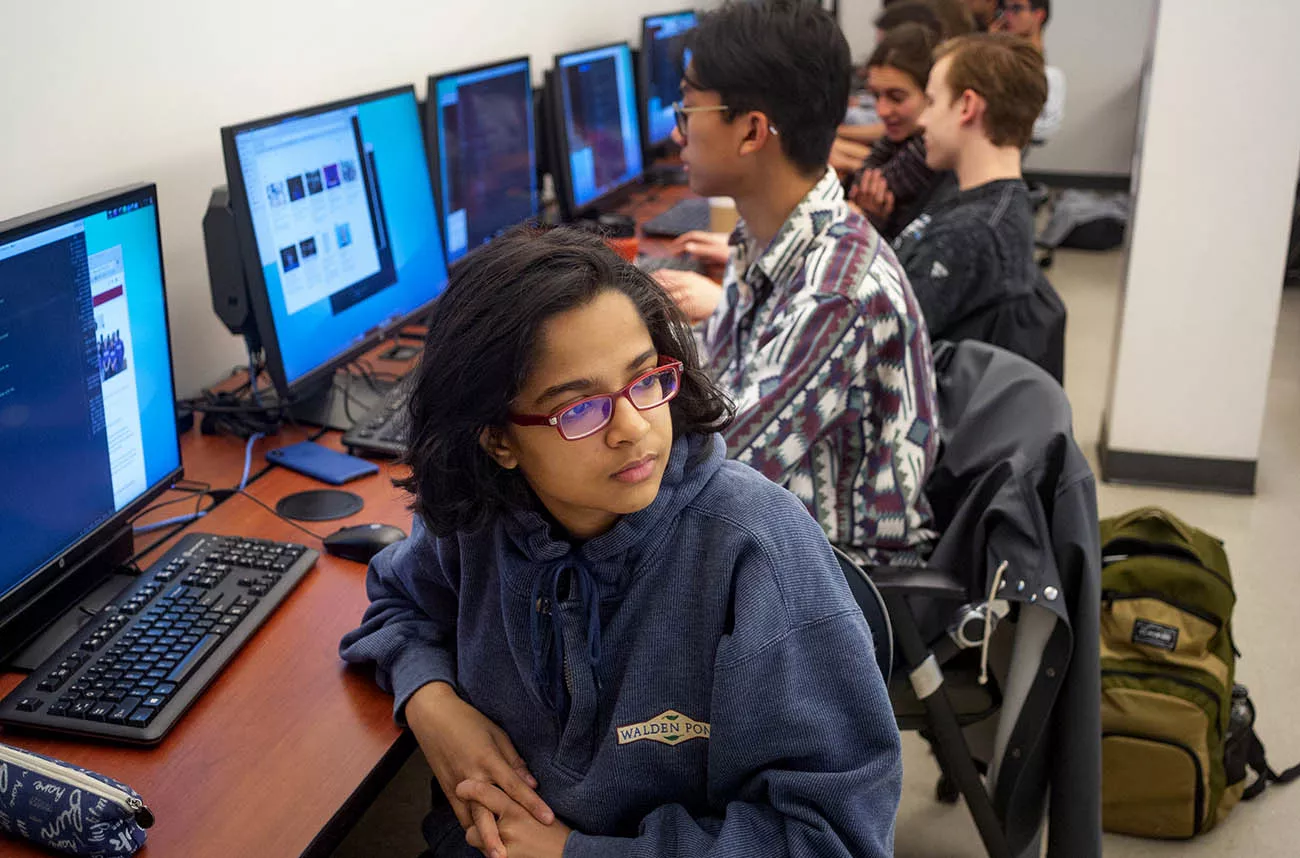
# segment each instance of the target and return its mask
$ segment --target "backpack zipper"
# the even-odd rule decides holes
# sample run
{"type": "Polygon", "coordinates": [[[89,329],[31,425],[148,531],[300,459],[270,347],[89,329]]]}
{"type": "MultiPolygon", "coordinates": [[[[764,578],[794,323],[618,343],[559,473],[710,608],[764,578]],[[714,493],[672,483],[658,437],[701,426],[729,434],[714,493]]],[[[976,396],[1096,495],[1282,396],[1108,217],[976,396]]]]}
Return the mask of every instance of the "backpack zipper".
{"type": "Polygon", "coordinates": [[[1103,567],[1137,556],[1156,556],[1188,563],[1204,571],[1221,582],[1236,596],[1231,581],[1215,570],[1203,564],[1193,552],[1177,546],[1149,542],[1131,537],[1119,537],[1103,546],[1102,563],[1103,567]],[[1104,553],[1118,548],[1120,553],[1104,553]]]}
{"type": "Polygon", "coordinates": [[[1113,669],[1103,669],[1101,673],[1102,677],[1111,676],[1119,676],[1142,680],[1166,680],[1198,691],[1209,697],[1212,702],[1215,712],[1215,719],[1213,723],[1217,726],[1220,713],[1220,695],[1204,684],[1177,675],[1166,673],[1146,673],[1113,669]]]}
{"type": "Polygon", "coordinates": [[[1203,808],[1205,801],[1204,771],[1199,758],[1189,747],[1177,741],[1138,734],[1112,731],[1102,733],[1102,740],[1111,737],[1133,739],[1153,744],[1176,748],[1186,754],[1192,760],[1195,777],[1194,806],[1193,811],[1193,835],[1201,833],[1204,822],[1203,817],[1203,808]]]}
{"type": "Polygon", "coordinates": [[[9,746],[0,746],[0,759],[28,769],[51,780],[64,782],[95,796],[111,802],[126,810],[142,828],[149,828],[155,823],[155,817],[141,799],[122,790],[111,786],[72,768],[61,766],[45,759],[9,746]]]}
{"type": "Polygon", "coordinates": [[[1103,590],[1100,598],[1105,607],[1116,601],[1124,601],[1138,599],[1150,599],[1162,602],[1178,610],[1203,620],[1222,630],[1224,624],[1222,619],[1213,614],[1196,607],[1174,600],[1156,591],[1138,591],[1130,593],[1122,593],[1117,591],[1103,590]]]}

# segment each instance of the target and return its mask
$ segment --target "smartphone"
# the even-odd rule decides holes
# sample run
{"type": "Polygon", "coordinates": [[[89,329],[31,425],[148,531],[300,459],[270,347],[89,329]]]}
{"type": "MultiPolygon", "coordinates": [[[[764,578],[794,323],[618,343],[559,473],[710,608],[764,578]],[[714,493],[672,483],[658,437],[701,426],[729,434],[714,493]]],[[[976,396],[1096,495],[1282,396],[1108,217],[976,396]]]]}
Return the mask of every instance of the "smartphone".
{"type": "Polygon", "coordinates": [[[379,469],[377,464],[333,450],[310,441],[299,443],[271,450],[266,453],[266,460],[333,485],[340,485],[364,476],[377,473],[379,469]]]}

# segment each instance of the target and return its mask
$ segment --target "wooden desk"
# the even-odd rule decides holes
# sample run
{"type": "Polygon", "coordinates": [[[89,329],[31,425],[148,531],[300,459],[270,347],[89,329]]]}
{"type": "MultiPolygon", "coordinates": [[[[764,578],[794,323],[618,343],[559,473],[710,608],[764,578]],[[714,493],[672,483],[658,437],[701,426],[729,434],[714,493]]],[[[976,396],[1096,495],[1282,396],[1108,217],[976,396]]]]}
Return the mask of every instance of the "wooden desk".
{"type": "MultiPolygon", "coordinates": [[[[357,626],[368,603],[364,589],[365,565],[325,555],[320,543],[245,497],[235,496],[211,510],[192,529],[220,534],[254,536],[304,544],[322,553],[314,568],[158,746],[137,748],[26,733],[1,732],[0,741],[65,760],[116,777],[138,790],[157,817],[142,855],[211,858],[329,855],[363,810],[414,749],[414,740],[392,722],[392,698],[378,689],[369,674],[344,668],[337,651],[340,636],[357,626]]],[[[246,442],[232,436],[202,436],[197,426],[181,438],[186,477],[224,489],[238,484],[243,468],[246,442]]],[[[409,500],[390,483],[398,466],[381,462],[381,473],[348,484],[347,489],[364,497],[366,507],[349,519],[305,525],[323,536],[350,524],[384,522],[410,530],[409,500]]],[[[319,430],[304,426],[284,426],[280,434],[254,442],[248,491],[271,506],[286,494],[324,486],[310,478],[267,465],[266,450],[305,439],[319,430]]],[[[0,835],[0,852],[8,857],[48,855],[22,842],[0,835]]],[[[180,502],[141,518],[141,522],[192,512],[192,505],[180,502]]],[[[24,678],[20,673],[0,673],[0,695],[7,694],[24,678]]],[[[147,566],[180,538],[179,534],[139,561],[147,566]]],[[[319,442],[341,450],[339,432],[328,432],[319,442]]],[[[159,500],[188,497],[173,490],[159,500]]],[[[137,546],[148,545],[149,537],[139,537],[137,546]]],[[[394,365],[376,362],[385,371],[394,365]]]]}
{"type": "MultiPolygon", "coordinates": [[[[272,858],[329,855],[359,815],[415,748],[414,739],[392,722],[392,697],[377,688],[370,673],[346,669],[336,652],[341,635],[357,626],[368,603],[364,589],[365,566],[326,555],[318,542],[241,495],[214,507],[193,529],[217,534],[254,536],[301,543],[322,552],[314,568],[156,748],[136,748],[25,733],[0,732],[0,741],[61,759],[118,778],[140,792],[158,820],[149,833],[144,858],[272,858]]],[[[363,511],[345,520],[305,524],[321,536],[352,524],[382,522],[410,530],[409,498],[390,483],[401,469],[383,462],[379,474],[350,483],[345,488],[365,498],[363,511]]],[[[187,478],[221,488],[237,486],[243,468],[245,442],[229,436],[202,436],[197,427],[181,439],[187,478]]],[[[273,506],[283,495],[323,485],[284,469],[267,467],[264,451],[308,437],[311,427],[285,427],[280,434],[255,443],[248,493],[273,506]]],[[[686,188],[666,188],[639,194],[628,206],[640,221],[649,218],[690,194],[686,188]]],[[[48,853],[3,836],[0,849],[7,858],[40,858],[48,853]]],[[[23,678],[19,673],[0,673],[0,695],[9,693],[23,678]]],[[[177,540],[177,535],[140,560],[142,567],[153,561],[177,540]]],[[[318,442],[342,450],[340,432],[327,432],[318,442]]],[[[157,519],[185,513],[188,506],[179,503],[156,513],[157,519]]],[[[645,239],[646,251],[666,253],[669,241],[645,239]]]]}

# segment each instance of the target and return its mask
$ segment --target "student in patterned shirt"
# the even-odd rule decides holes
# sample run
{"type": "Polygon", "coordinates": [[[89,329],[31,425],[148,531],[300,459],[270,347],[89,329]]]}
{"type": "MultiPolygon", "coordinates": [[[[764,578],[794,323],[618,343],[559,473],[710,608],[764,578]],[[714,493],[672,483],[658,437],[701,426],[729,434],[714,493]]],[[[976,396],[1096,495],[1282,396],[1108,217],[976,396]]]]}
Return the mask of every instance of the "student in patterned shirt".
{"type": "Polygon", "coordinates": [[[730,454],[799,496],[832,540],[870,562],[918,563],[933,542],[929,509],[922,490],[937,449],[935,393],[929,341],[915,299],[893,253],[864,218],[850,209],[827,157],[846,103],[851,71],[848,45],[831,16],[814,4],[790,0],[728,5],[703,17],[688,39],[692,57],[685,74],[676,135],[696,194],[733,196],[742,221],[730,240],[730,258],[722,289],[701,275],[662,271],[659,280],[700,329],[707,371],[737,402],[737,418],[725,434],[730,454]]]}

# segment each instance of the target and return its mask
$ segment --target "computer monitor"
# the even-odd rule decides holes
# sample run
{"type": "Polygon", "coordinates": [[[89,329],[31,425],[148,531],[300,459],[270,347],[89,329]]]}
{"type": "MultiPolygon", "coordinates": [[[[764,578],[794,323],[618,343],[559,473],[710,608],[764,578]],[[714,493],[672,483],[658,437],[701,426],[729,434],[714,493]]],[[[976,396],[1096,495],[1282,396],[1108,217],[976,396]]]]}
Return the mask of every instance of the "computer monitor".
{"type": "Polygon", "coordinates": [[[680,86],[684,71],[689,60],[685,46],[685,36],[696,24],[696,13],[692,10],[644,17],[642,21],[642,37],[639,61],[640,98],[646,150],[662,147],[670,141],[676,123],[671,105],[680,98],[680,86]]]}
{"type": "Polygon", "coordinates": [[[560,200],[567,216],[573,218],[641,177],[644,173],[641,134],[635,95],[635,83],[630,49],[626,42],[556,56],[550,85],[555,142],[552,167],[560,200]]]}
{"type": "Polygon", "coordinates": [[[106,580],[131,551],[130,518],[182,476],[156,195],[152,183],[115,190],[0,224],[0,469],[0,656],[7,658],[85,594],[106,580]]]}
{"type": "MultiPolygon", "coordinates": [[[[447,275],[414,87],[405,86],[221,129],[231,208],[258,337],[264,348],[268,373],[282,397],[291,401],[328,395],[334,371],[420,315],[445,288],[447,275]]],[[[333,423],[304,412],[303,419],[333,423]]]]}
{"type": "Polygon", "coordinates": [[[426,132],[436,184],[448,262],[453,263],[508,228],[538,216],[539,201],[532,76],[529,58],[516,59],[433,76],[429,78],[426,132]]]}

